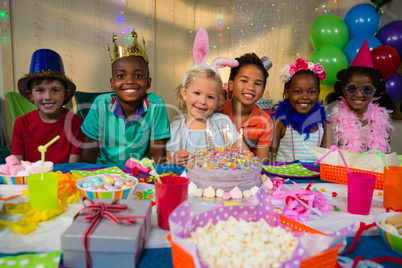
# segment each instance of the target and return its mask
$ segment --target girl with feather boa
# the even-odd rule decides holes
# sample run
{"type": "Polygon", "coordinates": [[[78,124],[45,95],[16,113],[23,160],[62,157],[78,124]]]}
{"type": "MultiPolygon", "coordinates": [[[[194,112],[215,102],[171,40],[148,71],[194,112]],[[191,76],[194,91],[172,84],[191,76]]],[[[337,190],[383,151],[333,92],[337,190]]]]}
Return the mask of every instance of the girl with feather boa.
{"type": "Polygon", "coordinates": [[[337,102],[329,116],[329,121],[332,125],[333,135],[332,143],[339,148],[350,152],[359,154],[371,150],[379,150],[383,153],[387,153],[391,152],[390,143],[391,134],[394,129],[391,123],[390,113],[396,108],[390,96],[385,91],[386,87],[381,74],[378,70],[374,69],[368,45],[365,42],[348,69],[340,71],[337,75],[339,80],[335,83],[334,88],[335,92],[328,95],[326,99],[329,104],[337,102]]]}

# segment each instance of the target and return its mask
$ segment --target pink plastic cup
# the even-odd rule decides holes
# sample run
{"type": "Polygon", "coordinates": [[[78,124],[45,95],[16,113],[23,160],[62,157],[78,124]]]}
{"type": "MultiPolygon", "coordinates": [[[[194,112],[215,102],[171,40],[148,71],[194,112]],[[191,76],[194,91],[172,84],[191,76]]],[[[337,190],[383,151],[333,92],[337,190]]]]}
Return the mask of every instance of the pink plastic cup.
{"type": "Polygon", "coordinates": [[[347,208],[349,213],[354,214],[365,215],[369,215],[373,196],[374,188],[376,180],[376,176],[372,174],[366,173],[355,172],[351,172],[348,176],[348,204],[347,208]]]}
{"type": "Polygon", "coordinates": [[[169,217],[175,208],[188,198],[188,187],[189,181],[187,178],[175,175],[169,175],[160,177],[162,184],[155,180],[155,184],[157,212],[158,226],[163,229],[169,230],[169,217]]]}

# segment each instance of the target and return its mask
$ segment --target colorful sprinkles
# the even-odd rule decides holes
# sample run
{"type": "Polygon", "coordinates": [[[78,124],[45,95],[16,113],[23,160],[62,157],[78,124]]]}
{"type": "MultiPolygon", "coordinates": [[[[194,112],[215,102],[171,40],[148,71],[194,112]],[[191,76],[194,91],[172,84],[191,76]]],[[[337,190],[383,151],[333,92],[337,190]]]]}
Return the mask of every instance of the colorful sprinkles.
{"type": "Polygon", "coordinates": [[[244,169],[248,170],[257,168],[257,170],[261,168],[259,160],[255,157],[253,153],[247,151],[240,152],[238,149],[230,148],[224,148],[208,149],[200,150],[191,155],[188,162],[188,169],[207,168],[211,170],[216,169],[225,169],[223,170],[232,169],[234,170],[239,169],[244,169]]]}

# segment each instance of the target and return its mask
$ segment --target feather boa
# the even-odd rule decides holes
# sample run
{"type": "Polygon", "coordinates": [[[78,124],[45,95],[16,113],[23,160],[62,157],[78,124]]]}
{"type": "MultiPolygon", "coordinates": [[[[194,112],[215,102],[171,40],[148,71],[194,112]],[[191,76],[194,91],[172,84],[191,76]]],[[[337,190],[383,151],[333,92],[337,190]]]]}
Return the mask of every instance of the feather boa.
{"type": "Polygon", "coordinates": [[[330,115],[329,121],[333,124],[333,137],[339,148],[350,152],[359,154],[365,151],[372,150],[379,150],[383,153],[390,153],[390,140],[391,132],[395,129],[392,125],[388,111],[384,108],[375,103],[371,102],[363,116],[363,121],[367,121],[368,125],[364,131],[364,135],[366,138],[366,147],[362,142],[360,135],[360,131],[362,124],[344,99],[341,97],[339,103],[334,108],[330,115]]]}
{"type": "Polygon", "coordinates": [[[323,126],[325,120],[326,122],[327,113],[322,105],[323,103],[318,101],[314,107],[306,114],[299,114],[291,105],[289,100],[285,99],[274,107],[275,111],[274,117],[282,121],[285,127],[292,126],[292,128],[301,133],[306,133],[305,141],[309,138],[309,134],[311,130],[319,123],[323,126]]]}

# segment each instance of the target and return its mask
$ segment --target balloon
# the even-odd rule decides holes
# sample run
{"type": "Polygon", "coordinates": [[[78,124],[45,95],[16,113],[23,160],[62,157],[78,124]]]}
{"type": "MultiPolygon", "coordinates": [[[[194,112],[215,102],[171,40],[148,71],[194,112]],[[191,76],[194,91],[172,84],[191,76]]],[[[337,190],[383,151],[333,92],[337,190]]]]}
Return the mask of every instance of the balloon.
{"type": "Polygon", "coordinates": [[[384,81],[386,85],[386,93],[388,93],[391,97],[393,99],[394,103],[398,103],[401,100],[402,96],[402,76],[397,73],[394,73],[391,77],[385,80],[384,81]]]}
{"type": "Polygon", "coordinates": [[[371,35],[360,35],[350,40],[345,47],[344,52],[347,58],[349,66],[359,50],[366,39],[368,40],[368,42],[370,50],[374,49],[374,48],[382,45],[380,41],[375,37],[371,35]]]}
{"type": "Polygon", "coordinates": [[[319,48],[313,51],[310,57],[309,61],[316,63],[320,63],[325,69],[327,75],[326,80],[320,82],[322,83],[320,84],[332,86],[337,80],[336,76],[339,71],[348,67],[347,59],[344,53],[338,48],[334,46],[327,45],[319,48]]]}
{"type": "Polygon", "coordinates": [[[396,49],[401,57],[402,57],[402,20],[396,20],[398,21],[393,21],[383,26],[376,35],[379,40],[382,44],[390,46],[396,49]]]}
{"type": "Polygon", "coordinates": [[[324,101],[324,105],[326,105],[325,100],[326,96],[331,93],[334,92],[334,88],[333,86],[321,85],[320,86],[320,90],[319,99],[320,101],[324,101]]]}
{"type": "Polygon", "coordinates": [[[375,70],[376,69],[381,72],[383,80],[388,78],[393,74],[395,73],[399,66],[400,62],[400,57],[397,51],[393,47],[385,45],[383,45],[375,48],[371,51],[371,55],[373,62],[375,70]]]}
{"type": "Polygon", "coordinates": [[[372,3],[376,5],[376,9],[377,11],[385,5],[391,2],[393,0],[371,0],[372,3]]]}
{"type": "Polygon", "coordinates": [[[338,48],[343,50],[348,40],[348,32],[347,27],[345,23],[341,18],[337,16],[332,14],[324,15],[317,18],[312,25],[310,29],[310,39],[312,46],[316,49],[321,47],[325,45],[332,45],[338,48]]]}
{"type": "Polygon", "coordinates": [[[380,13],[376,11],[375,7],[369,4],[360,4],[351,8],[345,16],[344,20],[348,28],[349,35],[349,39],[352,39],[357,36],[362,34],[373,35],[377,32],[379,26],[380,18],[380,13]]]}

